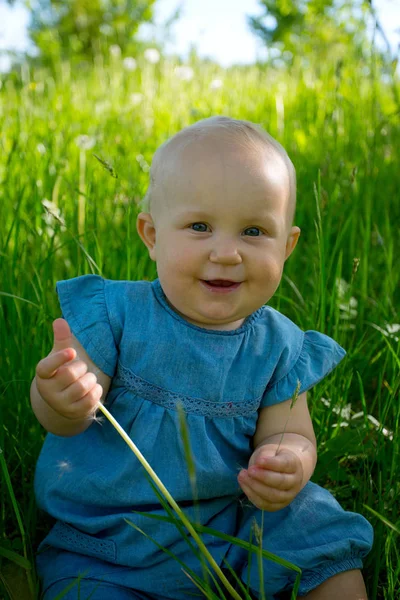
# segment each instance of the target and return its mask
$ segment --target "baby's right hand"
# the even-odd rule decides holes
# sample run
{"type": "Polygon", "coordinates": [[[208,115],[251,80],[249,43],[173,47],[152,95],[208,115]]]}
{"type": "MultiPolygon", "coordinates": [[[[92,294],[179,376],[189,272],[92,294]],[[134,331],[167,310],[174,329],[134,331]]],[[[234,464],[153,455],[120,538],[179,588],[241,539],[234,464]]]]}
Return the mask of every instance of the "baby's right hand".
{"type": "Polygon", "coordinates": [[[85,418],[94,413],[103,393],[103,389],[93,372],[88,372],[88,365],[77,356],[77,352],[73,347],[73,337],[67,321],[60,318],[53,321],[54,344],[50,354],[39,362],[36,368],[36,383],[39,393],[49,406],[62,416],[72,420],[85,418]]]}

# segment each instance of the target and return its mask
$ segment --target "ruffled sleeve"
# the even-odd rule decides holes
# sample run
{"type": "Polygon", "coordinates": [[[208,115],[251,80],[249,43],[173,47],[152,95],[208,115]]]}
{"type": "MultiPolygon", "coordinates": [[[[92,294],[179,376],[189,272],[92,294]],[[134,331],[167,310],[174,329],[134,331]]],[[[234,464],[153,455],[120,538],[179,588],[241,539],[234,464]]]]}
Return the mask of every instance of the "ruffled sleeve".
{"type": "Polygon", "coordinates": [[[68,323],[72,332],[84,348],[95,364],[108,376],[113,377],[117,362],[118,354],[117,345],[110,320],[105,290],[106,280],[97,275],[85,275],[71,279],[57,282],[56,286],[63,317],[68,323]]]}
{"type": "Polygon", "coordinates": [[[260,407],[272,405],[292,398],[300,380],[300,386],[299,394],[303,393],[320,381],[336,367],[346,354],[345,350],[336,342],[326,335],[312,330],[304,332],[300,350],[288,366],[287,360],[279,361],[263,395],[260,407]]]}

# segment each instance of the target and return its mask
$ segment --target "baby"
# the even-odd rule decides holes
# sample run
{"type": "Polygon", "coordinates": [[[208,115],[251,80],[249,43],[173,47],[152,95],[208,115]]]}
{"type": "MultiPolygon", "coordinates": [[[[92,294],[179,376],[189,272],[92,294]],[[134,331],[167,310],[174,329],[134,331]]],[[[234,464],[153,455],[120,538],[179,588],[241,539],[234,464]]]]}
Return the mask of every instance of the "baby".
{"type": "MultiPolygon", "coordinates": [[[[310,481],[317,461],[316,441],[306,398],[308,390],[330,372],[342,359],[346,352],[332,339],[317,331],[302,331],[292,321],[267,305],[280,285],[284,264],[298,242],[300,229],[293,225],[296,199],[296,170],[282,146],[252,122],[212,116],[180,131],[157,150],[152,164],[149,188],[137,221],[137,231],[158,269],[156,281],[112,281],[93,274],[58,282],[57,287],[63,318],[53,322],[54,345],[49,355],[38,363],[31,389],[32,409],[48,433],[34,474],[37,504],[55,519],[54,526],[38,548],[37,569],[42,583],[44,600],[52,600],[83,573],[79,591],[94,600],[157,599],[183,600],[200,593],[177,560],[160,549],[160,544],[201,578],[201,562],[174,525],[139,513],[165,514],[138,460],[108,421],[95,419],[96,408],[102,401],[125,429],[190,519],[229,535],[249,540],[255,520],[260,527],[263,514],[263,547],[303,569],[299,595],[312,599],[366,600],[367,596],[360,568],[374,541],[372,527],[363,516],[343,510],[330,493],[310,481]],[[184,409],[196,468],[197,508],[194,499],[180,432],[178,402],[184,409]]],[[[261,593],[257,559],[250,561],[247,550],[206,533],[202,539],[221,568],[225,559],[257,598],[261,593]]],[[[284,598],[293,588],[296,572],[264,559],[264,592],[267,599],[284,598]]],[[[73,584],[64,599],[77,599],[78,586],[73,584]]]]}

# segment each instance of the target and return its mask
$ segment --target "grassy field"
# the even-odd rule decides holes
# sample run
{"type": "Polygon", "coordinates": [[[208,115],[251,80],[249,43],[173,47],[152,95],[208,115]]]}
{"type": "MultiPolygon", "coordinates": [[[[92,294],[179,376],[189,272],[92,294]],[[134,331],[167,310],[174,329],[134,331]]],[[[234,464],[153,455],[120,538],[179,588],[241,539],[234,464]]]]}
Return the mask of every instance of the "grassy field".
{"type": "Polygon", "coordinates": [[[36,508],[33,493],[34,467],[45,433],[30,409],[29,390],[36,363],[51,350],[52,340],[51,321],[60,315],[54,282],[86,273],[98,273],[110,279],[154,279],[157,273],[135,231],[138,204],[147,189],[149,164],[158,145],[182,127],[218,113],[259,123],[283,144],[297,169],[298,191],[297,225],[303,230],[296,250],[288,261],[281,286],[270,304],[295,321],[303,329],[317,329],[335,338],[349,353],[334,373],[309,392],[309,401],[318,441],[319,462],[312,480],[328,488],[346,509],[362,513],[374,527],[376,541],[363,569],[370,600],[395,600],[400,597],[400,548],[399,372],[400,360],[399,273],[400,173],[398,163],[400,105],[396,99],[400,88],[380,79],[374,65],[321,66],[318,76],[295,66],[285,74],[260,66],[225,69],[193,59],[189,72],[162,57],[157,64],[138,56],[136,67],[115,53],[91,69],[63,64],[52,74],[23,68],[20,75],[2,76],[0,94],[0,311],[0,598],[19,600],[36,598],[28,589],[37,590],[33,552],[51,524],[36,508]]]}

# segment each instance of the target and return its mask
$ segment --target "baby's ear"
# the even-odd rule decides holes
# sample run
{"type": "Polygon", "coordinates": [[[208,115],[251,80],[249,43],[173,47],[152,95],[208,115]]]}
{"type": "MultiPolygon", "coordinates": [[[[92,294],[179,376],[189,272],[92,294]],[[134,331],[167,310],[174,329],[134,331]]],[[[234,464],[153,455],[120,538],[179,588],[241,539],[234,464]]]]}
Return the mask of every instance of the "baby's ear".
{"type": "Polygon", "coordinates": [[[136,224],[137,231],[144,244],[145,244],[149,251],[150,258],[154,261],[156,261],[156,232],[154,223],[151,214],[146,212],[142,212],[138,214],[136,224]]]}
{"type": "Polygon", "coordinates": [[[288,258],[293,251],[297,244],[301,231],[299,227],[295,226],[293,226],[288,236],[286,244],[285,256],[285,260],[288,258]]]}

